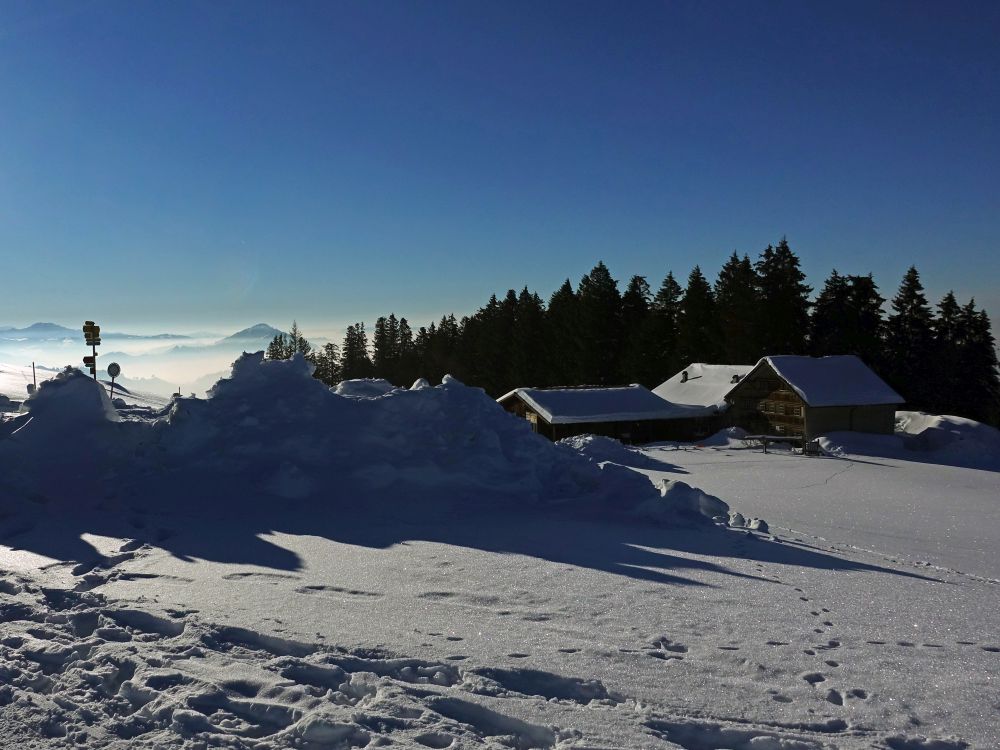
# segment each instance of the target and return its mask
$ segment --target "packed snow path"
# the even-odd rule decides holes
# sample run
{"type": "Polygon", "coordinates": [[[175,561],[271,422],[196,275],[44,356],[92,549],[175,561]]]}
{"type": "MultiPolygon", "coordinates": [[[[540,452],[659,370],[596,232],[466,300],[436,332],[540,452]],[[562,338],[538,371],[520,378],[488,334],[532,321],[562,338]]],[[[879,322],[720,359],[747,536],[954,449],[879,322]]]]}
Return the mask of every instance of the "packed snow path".
{"type": "MultiPolygon", "coordinates": [[[[181,401],[165,423],[113,422],[101,400],[82,406],[70,391],[48,391],[80,409],[37,409],[31,423],[0,449],[4,514],[0,525],[0,745],[15,747],[347,748],[366,747],[662,748],[756,750],[950,750],[999,747],[996,676],[1000,668],[997,583],[989,577],[925,564],[899,541],[892,550],[803,533],[764,535],[707,525],[668,506],[658,525],[635,520],[659,495],[643,476],[610,463],[601,470],[578,449],[535,441],[524,425],[458,384],[353,402],[300,382],[295,363],[268,369],[258,362],[207,402],[181,401]]],[[[618,460],[728,496],[710,483],[720,468],[696,466],[700,451],[617,451],[618,460]]],[[[736,472],[748,504],[783,483],[820,489],[832,463],[799,459],[778,471],[736,472]]],[[[969,502],[960,486],[949,495],[956,506],[969,502]]],[[[759,460],[719,451],[715,459],[759,460]]],[[[763,511],[775,529],[782,518],[763,511]]]]}

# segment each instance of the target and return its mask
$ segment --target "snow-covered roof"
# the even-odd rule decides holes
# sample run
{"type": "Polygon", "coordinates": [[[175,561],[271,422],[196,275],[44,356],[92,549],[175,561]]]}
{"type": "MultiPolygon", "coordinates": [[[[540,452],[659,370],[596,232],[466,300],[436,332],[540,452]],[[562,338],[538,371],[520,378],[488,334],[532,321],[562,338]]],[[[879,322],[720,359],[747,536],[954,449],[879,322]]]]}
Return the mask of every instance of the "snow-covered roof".
{"type": "Polygon", "coordinates": [[[903,404],[905,400],[872,371],[861,359],[854,355],[838,355],[819,358],[793,355],[777,355],[763,358],[756,367],[766,362],[776,371],[810,407],[820,407],[903,404]]]}
{"type": "Polygon", "coordinates": [[[622,387],[592,388],[556,388],[550,389],[522,388],[516,389],[499,398],[500,403],[512,397],[519,397],[550,424],[636,421],[674,418],[684,415],[683,410],[665,402],[640,384],[622,387]]]}
{"type": "Polygon", "coordinates": [[[753,369],[753,365],[735,365],[694,363],[653,389],[653,393],[672,404],[697,409],[706,414],[729,408],[724,396],[734,387],[734,377],[740,379],[753,369]],[[687,373],[686,381],[683,373],[687,373]]]}

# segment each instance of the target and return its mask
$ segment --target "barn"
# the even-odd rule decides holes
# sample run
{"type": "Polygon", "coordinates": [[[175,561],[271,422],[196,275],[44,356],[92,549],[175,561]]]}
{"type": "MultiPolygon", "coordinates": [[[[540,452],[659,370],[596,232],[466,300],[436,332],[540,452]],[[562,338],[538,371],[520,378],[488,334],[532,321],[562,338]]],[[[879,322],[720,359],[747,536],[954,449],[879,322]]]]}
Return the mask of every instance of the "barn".
{"type": "Polygon", "coordinates": [[[753,365],[737,365],[693,363],[653,389],[653,393],[676,407],[669,434],[662,439],[690,441],[707,437],[730,425],[726,395],[741,379],[753,369],[753,365]]]}
{"type": "Polygon", "coordinates": [[[905,401],[855,355],[842,355],[817,358],[804,356],[782,355],[763,357],[745,377],[731,387],[725,398],[730,404],[730,422],[752,433],[789,436],[807,440],[833,431],[852,431],[889,434],[893,433],[896,408],[905,401]]]}
{"type": "Polygon", "coordinates": [[[684,410],[665,401],[641,385],[619,387],[539,388],[518,388],[497,399],[499,404],[508,411],[528,420],[536,432],[554,441],[581,434],[595,434],[615,438],[627,443],[645,443],[668,438],[672,422],[684,410]]]}

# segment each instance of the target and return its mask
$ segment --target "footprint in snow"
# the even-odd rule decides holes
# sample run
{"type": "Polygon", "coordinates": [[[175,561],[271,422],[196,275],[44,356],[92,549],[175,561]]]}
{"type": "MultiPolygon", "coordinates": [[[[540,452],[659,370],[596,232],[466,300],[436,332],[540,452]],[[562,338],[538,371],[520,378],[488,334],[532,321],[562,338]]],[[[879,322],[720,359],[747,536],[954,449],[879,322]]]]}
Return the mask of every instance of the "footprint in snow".
{"type": "Polygon", "coordinates": [[[809,683],[813,685],[826,681],[826,677],[822,674],[817,672],[810,672],[802,675],[802,679],[809,683]]]}

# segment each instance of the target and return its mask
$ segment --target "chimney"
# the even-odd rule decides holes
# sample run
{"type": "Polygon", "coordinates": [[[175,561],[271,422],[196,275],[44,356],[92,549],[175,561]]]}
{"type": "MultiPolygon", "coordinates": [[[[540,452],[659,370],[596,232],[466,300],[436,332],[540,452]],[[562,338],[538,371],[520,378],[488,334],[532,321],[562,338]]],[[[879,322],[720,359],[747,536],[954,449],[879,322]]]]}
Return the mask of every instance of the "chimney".
{"type": "Polygon", "coordinates": [[[739,382],[741,378],[739,374],[733,374],[731,381],[731,384],[735,384],[739,382]]]}
{"type": "Polygon", "coordinates": [[[686,383],[688,380],[688,374],[687,370],[683,370],[681,376],[681,383],[686,383]]]}

